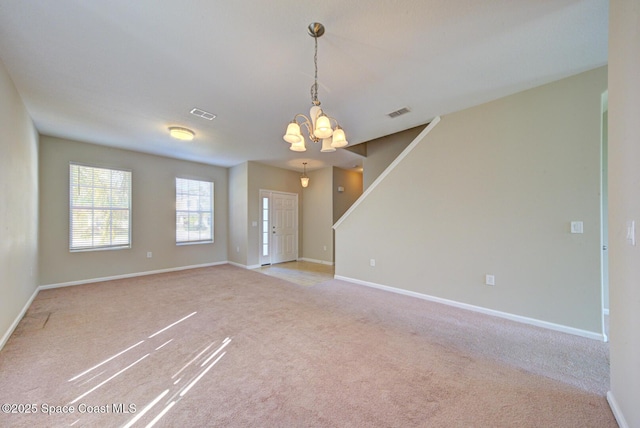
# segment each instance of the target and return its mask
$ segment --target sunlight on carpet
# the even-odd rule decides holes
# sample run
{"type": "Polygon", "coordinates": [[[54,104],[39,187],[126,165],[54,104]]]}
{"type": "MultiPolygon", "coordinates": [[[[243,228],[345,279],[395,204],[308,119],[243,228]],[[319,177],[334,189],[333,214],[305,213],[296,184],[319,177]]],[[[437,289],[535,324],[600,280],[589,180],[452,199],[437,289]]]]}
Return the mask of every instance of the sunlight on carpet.
{"type": "MultiPolygon", "coordinates": [[[[187,393],[225,356],[226,352],[220,352],[231,343],[231,338],[226,337],[218,347],[211,350],[218,341],[213,341],[202,349],[197,349],[193,351],[196,355],[188,361],[168,379],[168,388],[140,409],[135,403],[112,403],[101,405],[76,404],[95,391],[122,375],[153,354],[175,341],[179,342],[180,338],[173,337],[169,340],[157,338],[168,330],[194,316],[198,312],[194,312],[166,326],[144,339],[113,355],[68,380],[76,388],[87,389],[65,406],[47,406],[46,410],[50,414],[58,414],[75,413],[70,410],[78,408],[76,419],[68,425],[91,423],[82,419],[81,414],[106,414],[110,413],[121,414],[129,414],[133,416],[123,427],[128,428],[142,420],[147,428],[152,427],[164,417],[174,405],[178,404],[187,393]],[[151,419],[155,407],[165,396],[169,396],[164,403],[164,407],[151,419]],[[104,368],[99,373],[93,374],[94,370],[104,368]]],[[[173,346],[181,346],[178,342],[173,346]]]]}

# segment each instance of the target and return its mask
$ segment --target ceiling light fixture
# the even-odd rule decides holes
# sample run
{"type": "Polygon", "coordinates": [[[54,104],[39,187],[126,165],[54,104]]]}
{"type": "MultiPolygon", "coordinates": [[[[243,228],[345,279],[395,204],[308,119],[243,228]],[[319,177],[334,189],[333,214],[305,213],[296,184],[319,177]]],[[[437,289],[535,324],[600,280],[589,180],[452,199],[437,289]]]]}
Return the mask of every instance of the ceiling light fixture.
{"type": "Polygon", "coordinates": [[[309,183],[309,178],[306,174],[306,166],[307,162],[303,162],[303,173],[300,178],[302,187],[304,188],[308,187],[309,183]]]}
{"type": "Polygon", "coordinates": [[[188,141],[194,140],[195,134],[192,130],[186,128],[178,127],[169,127],[169,132],[171,137],[181,140],[188,141]]]}
{"type": "Polygon", "coordinates": [[[321,152],[332,152],[339,148],[344,147],[348,145],[344,131],[339,125],[336,119],[326,115],[320,107],[320,102],[318,99],[318,79],[317,54],[318,38],[324,34],[325,30],[324,26],[319,23],[313,23],[308,26],[308,34],[314,38],[315,44],[314,64],[315,68],[314,83],[311,87],[311,96],[312,106],[310,110],[309,117],[300,113],[295,115],[293,119],[287,127],[286,133],[283,138],[287,142],[291,144],[290,149],[294,151],[301,152],[306,151],[304,136],[301,134],[300,125],[304,125],[311,141],[316,143],[322,140],[322,147],[321,152]],[[335,122],[335,128],[331,126],[331,121],[335,122]],[[301,119],[300,124],[297,119],[301,119]]]}

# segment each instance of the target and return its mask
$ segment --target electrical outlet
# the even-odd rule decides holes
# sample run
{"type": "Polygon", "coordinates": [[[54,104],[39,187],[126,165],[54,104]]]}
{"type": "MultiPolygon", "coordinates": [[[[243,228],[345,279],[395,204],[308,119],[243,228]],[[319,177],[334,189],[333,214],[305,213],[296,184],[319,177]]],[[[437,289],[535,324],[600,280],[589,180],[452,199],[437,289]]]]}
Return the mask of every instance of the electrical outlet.
{"type": "Polygon", "coordinates": [[[152,252],[147,252],[147,258],[152,258],[152,252]]]}
{"type": "Polygon", "coordinates": [[[487,285],[491,285],[491,286],[495,285],[495,277],[496,276],[487,274],[485,277],[485,284],[487,285]]]}
{"type": "Polygon", "coordinates": [[[376,260],[374,259],[370,259],[370,265],[371,267],[375,267],[376,265],[376,260]]]}

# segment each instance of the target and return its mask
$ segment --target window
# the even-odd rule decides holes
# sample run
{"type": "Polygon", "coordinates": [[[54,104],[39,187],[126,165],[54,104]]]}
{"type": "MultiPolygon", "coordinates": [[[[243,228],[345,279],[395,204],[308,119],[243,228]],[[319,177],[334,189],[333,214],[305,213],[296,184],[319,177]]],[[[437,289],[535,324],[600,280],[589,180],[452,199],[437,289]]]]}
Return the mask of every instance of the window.
{"type": "Polygon", "coordinates": [[[76,251],[131,248],[131,243],[131,171],[94,167],[70,163],[70,251],[76,251]]]}
{"type": "Polygon", "coordinates": [[[180,178],[176,178],[176,243],[209,243],[213,242],[213,208],[214,182],[203,181],[180,178]]]}
{"type": "Polygon", "coordinates": [[[269,255],[269,197],[263,197],[262,200],[262,247],[263,247],[261,255],[265,257],[269,255]]]}

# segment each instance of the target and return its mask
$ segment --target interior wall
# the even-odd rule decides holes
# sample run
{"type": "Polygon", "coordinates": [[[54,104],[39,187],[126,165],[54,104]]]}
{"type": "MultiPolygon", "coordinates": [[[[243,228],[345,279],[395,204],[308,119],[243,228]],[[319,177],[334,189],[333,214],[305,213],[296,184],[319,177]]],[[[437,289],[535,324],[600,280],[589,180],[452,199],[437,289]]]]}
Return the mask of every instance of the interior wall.
{"type": "Polygon", "coordinates": [[[367,150],[367,155],[363,160],[363,189],[367,189],[375,180],[397,157],[415,138],[427,125],[422,125],[409,129],[372,140],[366,142],[367,150]]]}
{"type": "Polygon", "coordinates": [[[640,407],[637,402],[640,395],[640,335],[638,331],[640,320],[640,241],[633,245],[629,238],[631,222],[635,222],[635,239],[640,239],[640,171],[638,163],[640,156],[640,104],[637,99],[640,92],[640,55],[640,9],[637,0],[610,0],[609,46],[609,184],[610,330],[611,391],[609,399],[621,427],[640,427],[640,407]]]}
{"type": "Polygon", "coordinates": [[[248,216],[246,224],[248,248],[247,249],[247,261],[246,266],[251,267],[258,267],[260,264],[260,238],[259,234],[260,206],[259,195],[260,190],[270,190],[298,194],[298,220],[299,228],[298,245],[299,257],[301,256],[303,223],[302,216],[303,206],[302,189],[300,181],[300,173],[293,171],[275,167],[256,162],[250,161],[248,164],[248,201],[247,205],[248,209],[248,216]]]}
{"type": "Polygon", "coordinates": [[[229,237],[228,260],[246,267],[249,246],[248,235],[248,163],[246,162],[229,169],[229,237]]]}
{"type": "Polygon", "coordinates": [[[303,225],[302,232],[304,237],[301,258],[310,261],[328,264],[333,264],[333,203],[332,199],[333,177],[333,167],[327,167],[307,172],[310,179],[309,186],[303,190],[303,225]]]}
{"type": "Polygon", "coordinates": [[[363,176],[362,172],[334,167],[333,172],[332,201],[333,199],[333,219],[332,223],[334,223],[347,211],[360,196],[363,191],[363,176]],[[337,188],[341,186],[344,190],[340,193],[337,188]]]}
{"type": "Polygon", "coordinates": [[[379,284],[565,326],[597,335],[602,334],[600,266],[600,137],[601,95],[607,88],[607,69],[603,67],[443,117],[441,121],[356,208],[336,229],[336,275],[370,283],[379,284]],[[584,234],[570,234],[570,221],[583,221],[584,234]],[[495,286],[485,285],[486,274],[495,275],[495,286]]]}
{"type": "Polygon", "coordinates": [[[3,130],[0,139],[0,193],[2,200],[0,204],[0,349],[4,345],[18,317],[37,289],[38,203],[38,135],[24,104],[3,63],[0,60],[0,126],[3,130]]]}
{"type": "Polygon", "coordinates": [[[213,166],[45,136],[41,136],[40,149],[40,271],[39,280],[41,285],[57,284],[167,269],[223,262],[227,260],[228,202],[227,169],[213,166]],[[94,166],[128,169],[132,171],[132,245],[130,249],[70,253],[69,248],[69,162],[78,162],[94,166]],[[214,181],[214,244],[175,245],[175,177],[209,180],[214,181]],[[147,258],[147,252],[152,252],[152,258],[147,258]]]}

